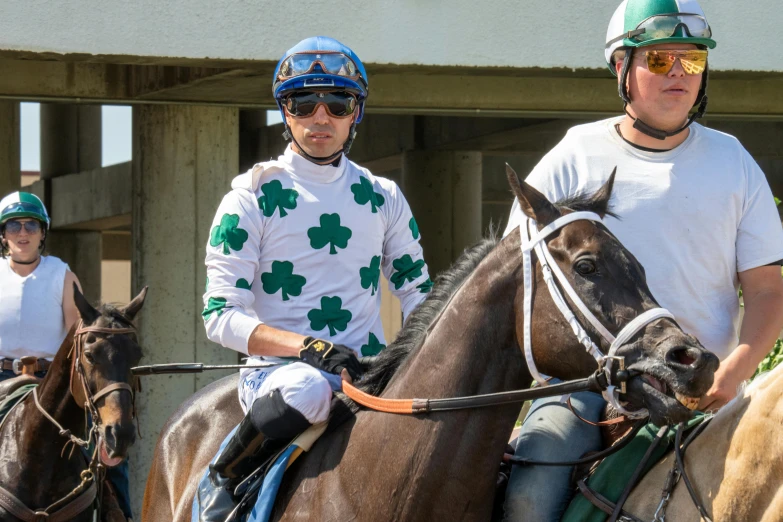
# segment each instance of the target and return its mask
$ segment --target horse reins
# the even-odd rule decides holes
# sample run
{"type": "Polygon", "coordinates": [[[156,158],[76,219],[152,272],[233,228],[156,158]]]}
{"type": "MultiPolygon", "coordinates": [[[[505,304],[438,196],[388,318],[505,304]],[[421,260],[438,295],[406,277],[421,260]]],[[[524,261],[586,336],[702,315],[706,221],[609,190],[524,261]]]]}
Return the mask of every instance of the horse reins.
{"type": "MultiPolygon", "coordinates": [[[[580,220],[586,220],[601,223],[603,218],[593,212],[573,212],[560,217],[539,231],[535,221],[529,218],[520,225],[520,246],[523,256],[524,292],[524,353],[531,375],[539,384],[539,388],[465,397],[438,399],[386,399],[366,394],[347,382],[342,383],[342,391],[358,404],[377,411],[400,414],[412,414],[499,405],[587,390],[601,393],[612,406],[628,418],[642,418],[648,415],[647,410],[629,411],[620,404],[619,395],[625,388],[625,383],[633,374],[624,369],[624,359],[616,355],[617,349],[624,344],[649,323],[664,318],[674,318],[667,309],[655,308],[643,312],[623,327],[616,337],[609,332],[584,303],[572,287],[549,253],[545,239],[569,223],[580,220]],[[532,254],[534,250],[542,269],[551,297],[581,343],[596,360],[599,366],[598,371],[589,378],[552,385],[537,370],[532,352],[531,330],[532,316],[533,273],[532,254]],[[581,313],[610,345],[609,355],[603,354],[571,310],[559,289],[557,282],[564,289],[574,304],[581,313]],[[568,388],[564,385],[574,385],[570,391],[560,391],[568,388]],[[618,362],[619,369],[613,368],[613,362],[618,362]]],[[[443,309],[436,319],[442,315],[443,309]]]]}
{"type": "MultiPolygon", "coordinates": [[[[99,497],[99,488],[106,470],[99,460],[100,444],[96,434],[101,425],[100,415],[95,403],[115,391],[126,391],[131,394],[133,405],[133,417],[137,419],[135,404],[135,395],[133,387],[126,383],[113,383],[92,394],[87,385],[83,366],[81,362],[83,336],[89,333],[97,333],[109,335],[120,334],[136,334],[136,328],[84,327],[81,319],[77,325],[71,350],[68,357],[72,357],[69,388],[72,396],[79,406],[91,415],[93,423],[85,439],[77,437],[59,423],[41,406],[36,387],[32,391],[34,403],[41,414],[57,428],[60,435],[68,439],[63,449],[63,455],[68,445],[72,444],[70,459],[76,446],[87,448],[92,442],[96,446],[86,468],[80,473],[81,483],[64,497],[42,510],[33,511],[16,497],[0,486],[0,505],[10,513],[25,522],[57,522],[69,520],[89,507],[99,497]],[[74,376],[78,377],[82,390],[74,389],[74,376]],[[76,391],[81,391],[84,400],[80,403],[76,391]]],[[[138,376],[136,386],[138,390],[138,376]]]]}

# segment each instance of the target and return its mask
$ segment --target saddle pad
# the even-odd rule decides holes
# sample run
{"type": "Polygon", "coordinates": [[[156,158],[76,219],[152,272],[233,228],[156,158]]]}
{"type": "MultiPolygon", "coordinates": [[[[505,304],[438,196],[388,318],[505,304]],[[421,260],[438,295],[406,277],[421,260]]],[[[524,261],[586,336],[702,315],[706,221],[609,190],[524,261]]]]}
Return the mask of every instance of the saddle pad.
{"type": "Polygon", "coordinates": [[[27,384],[20,387],[7,396],[0,404],[0,426],[3,420],[8,413],[23,397],[39,384],[27,384]]]}
{"type": "MultiPolygon", "coordinates": [[[[624,448],[604,459],[586,482],[589,487],[614,503],[618,500],[637,467],[640,463],[660,428],[649,423],[639,431],[632,441],[624,448]]],[[[562,518],[560,522],[604,522],[608,515],[595,506],[578,491],[562,518]]],[[[641,475],[639,480],[667,453],[673,448],[677,426],[671,426],[652,455],[641,475]]],[[[704,414],[697,412],[693,418],[688,421],[686,428],[686,432],[701,423],[704,414]]]]}

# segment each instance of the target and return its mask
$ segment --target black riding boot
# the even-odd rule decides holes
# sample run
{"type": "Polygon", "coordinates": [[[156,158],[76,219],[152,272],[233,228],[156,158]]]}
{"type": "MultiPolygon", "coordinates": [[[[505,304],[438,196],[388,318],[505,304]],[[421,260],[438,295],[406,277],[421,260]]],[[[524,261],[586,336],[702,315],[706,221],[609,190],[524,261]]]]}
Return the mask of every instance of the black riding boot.
{"type": "Polygon", "coordinates": [[[234,498],[233,491],[243,478],[274,455],[296,436],[303,432],[310,424],[300,412],[285,403],[279,391],[275,390],[268,395],[257,399],[215,462],[209,466],[208,476],[200,482],[197,493],[200,509],[199,518],[200,522],[224,522],[240,499],[234,498]]]}

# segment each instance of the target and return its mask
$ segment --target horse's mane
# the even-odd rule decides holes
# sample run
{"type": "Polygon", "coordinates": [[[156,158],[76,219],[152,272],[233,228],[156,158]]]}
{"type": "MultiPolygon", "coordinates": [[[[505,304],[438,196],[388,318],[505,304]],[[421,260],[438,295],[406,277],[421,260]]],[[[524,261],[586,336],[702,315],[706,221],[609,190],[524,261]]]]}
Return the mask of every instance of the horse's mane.
{"type": "Polygon", "coordinates": [[[553,204],[560,210],[570,210],[575,212],[584,211],[595,212],[599,214],[611,216],[619,220],[619,216],[612,211],[610,203],[598,202],[592,199],[593,194],[584,192],[564,198],[553,204]]]}
{"type": "Polygon", "coordinates": [[[495,231],[491,230],[489,236],[474,246],[465,250],[457,260],[449,269],[437,276],[431,291],[425,300],[410,314],[396,339],[379,354],[372,368],[365,374],[360,386],[364,391],[373,395],[379,395],[385,388],[391,378],[405,359],[422,345],[431,322],[437,317],[463,282],[499,242],[495,231]]]}

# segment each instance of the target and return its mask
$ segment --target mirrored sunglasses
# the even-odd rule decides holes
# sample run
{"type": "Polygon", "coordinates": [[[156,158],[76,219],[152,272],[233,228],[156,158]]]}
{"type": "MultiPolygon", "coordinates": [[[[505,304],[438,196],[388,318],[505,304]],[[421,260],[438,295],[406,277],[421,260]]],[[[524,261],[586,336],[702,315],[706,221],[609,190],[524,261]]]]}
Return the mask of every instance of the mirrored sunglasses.
{"type": "Polygon", "coordinates": [[[291,94],[284,99],[284,106],[289,114],[299,117],[307,117],[313,115],[319,105],[323,104],[331,115],[335,117],[347,117],[355,112],[357,104],[357,99],[352,95],[345,92],[334,92],[317,91],[313,92],[296,92],[291,94]]]}
{"type": "Polygon", "coordinates": [[[685,73],[689,75],[695,75],[703,73],[707,64],[708,50],[650,50],[645,52],[647,67],[650,72],[657,75],[661,75],[668,74],[672,69],[676,61],[679,59],[685,73]]]}
{"type": "Polygon", "coordinates": [[[5,229],[7,233],[14,234],[19,234],[23,227],[28,234],[33,234],[37,233],[41,231],[41,225],[39,221],[34,220],[22,222],[15,220],[10,220],[5,223],[5,229]]]}

